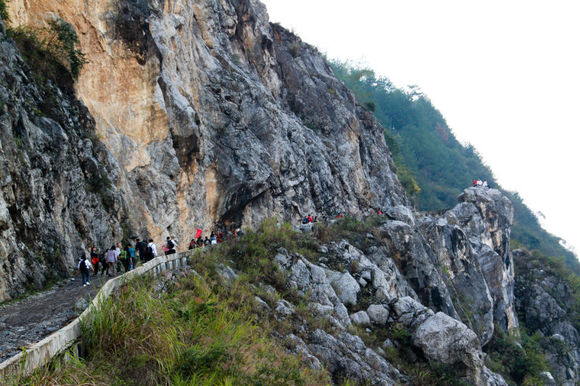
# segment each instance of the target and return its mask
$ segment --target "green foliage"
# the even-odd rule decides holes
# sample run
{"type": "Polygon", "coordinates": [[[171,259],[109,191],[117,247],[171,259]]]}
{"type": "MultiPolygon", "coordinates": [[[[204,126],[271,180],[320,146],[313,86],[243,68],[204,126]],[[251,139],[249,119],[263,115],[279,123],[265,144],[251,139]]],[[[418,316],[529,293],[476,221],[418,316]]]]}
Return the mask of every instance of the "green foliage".
{"type": "Polygon", "coordinates": [[[298,57],[302,48],[301,44],[299,41],[295,41],[291,43],[290,42],[288,49],[293,58],[294,58],[298,57]]]}
{"type": "Polygon", "coordinates": [[[488,355],[486,360],[489,368],[493,371],[502,374],[508,382],[519,384],[525,383],[532,384],[534,380],[538,378],[540,372],[548,370],[546,359],[540,344],[542,337],[538,333],[531,336],[527,334],[525,329],[521,329],[519,342],[514,336],[506,334],[502,329],[496,326],[493,338],[484,349],[488,355]]]}
{"type": "MultiPolygon", "coordinates": [[[[575,272],[570,270],[570,264],[562,257],[559,258],[546,255],[536,250],[529,252],[529,258],[521,259],[514,259],[515,268],[518,274],[514,291],[516,296],[524,298],[528,289],[524,284],[535,282],[542,282],[545,276],[553,276],[562,281],[568,287],[571,292],[571,299],[567,299],[566,304],[563,303],[559,305],[566,310],[566,314],[565,318],[573,324],[576,329],[580,330],[580,276],[575,272]],[[541,272],[542,277],[535,277],[535,272],[541,272]]],[[[541,327],[538,321],[529,318],[524,314],[520,314],[519,319],[526,324],[528,331],[535,331],[541,327]]],[[[559,293],[552,293],[550,294],[554,299],[559,300],[565,294],[559,293]]],[[[543,287],[547,292],[551,292],[549,287],[543,287]]]]}
{"type": "Polygon", "coordinates": [[[312,370],[297,357],[290,355],[271,338],[273,332],[268,320],[257,316],[253,302],[254,288],[246,282],[239,281],[228,287],[212,278],[214,272],[205,276],[191,275],[174,284],[167,293],[154,292],[152,278],[136,279],[118,292],[116,297],[107,299],[102,303],[100,312],[94,313],[82,326],[84,344],[88,353],[87,359],[76,358],[68,363],[37,371],[29,378],[18,380],[18,384],[29,385],[40,384],[166,384],[189,385],[238,384],[289,384],[300,385],[329,383],[325,373],[312,370]]]}
{"type": "Polygon", "coordinates": [[[95,193],[99,195],[104,206],[108,209],[112,209],[114,205],[114,199],[110,189],[112,187],[112,183],[106,174],[103,174],[95,176],[91,176],[85,180],[85,188],[88,192],[95,193]]]}
{"type": "Polygon", "coordinates": [[[78,78],[81,68],[87,63],[84,53],[75,47],[79,44],[77,35],[72,25],[61,19],[57,19],[49,22],[49,27],[45,28],[35,29],[28,27],[9,28],[8,32],[9,36],[13,38],[23,57],[40,80],[51,79],[60,84],[67,81],[64,73],[69,73],[73,79],[78,78]]]}
{"type": "Polygon", "coordinates": [[[369,102],[365,102],[363,106],[369,111],[371,112],[375,112],[376,110],[376,104],[374,102],[370,101],[369,102]]]}
{"type": "MultiPolygon", "coordinates": [[[[317,239],[325,243],[347,239],[352,245],[366,252],[372,246],[377,243],[373,240],[368,238],[367,234],[374,235],[381,224],[386,221],[385,217],[374,215],[365,218],[361,220],[348,216],[343,218],[337,219],[333,225],[322,223],[317,224],[314,230],[314,234],[317,239]]],[[[336,266],[329,262],[330,265],[337,269],[342,270],[343,267],[336,266]]]]}
{"type": "MultiPolygon", "coordinates": [[[[420,210],[432,211],[445,209],[455,205],[457,196],[476,178],[487,179],[491,187],[497,187],[493,174],[485,164],[473,146],[459,143],[447,125],[442,115],[431,103],[429,99],[414,86],[406,90],[395,88],[387,78],[376,76],[373,70],[366,68],[357,68],[344,62],[331,61],[330,64],[335,74],[355,95],[361,105],[372,103],[376,107],[374,112],[377,119],[385,128],[385,140],[392,153],[398,176],[407,193],[413,200],[420,210]]],[[[580,264],[574,254],[560,246],[560,239],[550,234],[543,229],[535,216],[516,193],[504,192],[513,201],[515,213],[512,238],[521,242],[530,249],[537,249],[543,253],[552,256],[563,256],[568,264],[576,273],[580,274],[580,264]]]]}
{"type": "Polygon", "coordinates": [[[10,17],[8,12],[7,5],[8,0],[0,0],[0,17],[4,23],[9,23],[10,21],[10,17]]]}
{"type": "Polygon", "coordinates": [[[71,24],[61,19],[49,21],[49,28],[48,35],[49,39],[47,44],[52,48],[57,57],[64,65],[68,67],[74,79],[77,79],[83,66],[87,63],[84,53],[75,46],[79,44],[78,36],[71,24]]]}

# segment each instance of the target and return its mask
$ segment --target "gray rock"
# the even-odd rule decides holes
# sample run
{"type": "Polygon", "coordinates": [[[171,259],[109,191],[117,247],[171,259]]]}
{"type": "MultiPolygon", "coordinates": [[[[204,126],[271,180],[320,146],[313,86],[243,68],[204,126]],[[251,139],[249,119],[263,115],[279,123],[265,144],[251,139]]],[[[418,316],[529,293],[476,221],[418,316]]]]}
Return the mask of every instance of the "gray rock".
{"type": "Polygon", "coordinates": [[[423,353],[428,360],[447,364],[453,364],[462,363],[467,372],[461,375],[476,380],[476,384],[481,379],[484,373],[483,356],[477,335],[462,323],[441,312],[439,312],[422,322],[414,332],[412,338],[413,344],[421,349],[423,353]]]}
{"type": "Polygon", "coordinates": [[[393,385],[399,383],[407,383],[410,381],[401,374],[387,362],[373,351],[368,349],[364,344],[361,339],[345,332],[342,333],[336,338],[321,330],[316,330],[312,335],[308,344],[310,351],[324,364],[326,369],[334,376],[347,378],[354,382],[360,383],[364,383],[370,380],[376,385],[393,385]]]}
{"type": "Polygon", "coordinates": [[[235,273],[231,267],[221,264],[219,264],[217,268],[217,272],[224,282],[230,284],[234,282],[238,279],[238,275],[235,273]]]}
{"type": "Polygon", "coordinates": [[[382,346],[385,350],[386,349],[390,348],[395,347],[395,346],[392,341],[388,338],[383,342],[382,346]]]}
{"type": "Polygon", "coordinates": [[[308,347],[304,341],[300,338],[294,334],[290,334],[290,335],[286,337],[286,346],[290,348],[292,352],[300,356],[304,360],[308,363],[309,367],[316,370],[322,370],[323,368],[321,363],[310,351],[308,347]]]}
{"type": "Polygon", "coordinates": [[[360,311],[358,312],[350,315],[350,318],[353,324],[362,326],[366,326],[370,325],[370,319],[368,314],[364,311],[360,311]]]}
{"type": "Polygon", "coordinates": [[[285,300],[280,300],[276,302],[275,312],[279,315],[286,317],[291,316],[295,312],[294,308],[292,304],[285,300]]]}
{"type": "Polygon", "coordinates": [[[539,376],[544,385],[549,386],[554,386],[557,384],[554,378],[550,372],[546,371],[542,371],[539,376]]]}
{"type": "Polygon", "coordinates": [[[255,296],[254,299],[257,305],[257,308],[263,311],[270,311],[270,308],[268,304],[264,300],[257,296],[255,296]]]}
{"type": "Polygon", "coordinates": [[[411,226],[415,226],[415,218],[412,212],[408,207],[399,205],[386,209],[385,214],[392,219],[404,222],[411,226]]]}
{"type": "Polygon", "coordinates": [[[337,295],[344,304],[348,304],[355,305],[357,301],[357,295],[360,290],[360,287],[356,280],[351,276],[349,272],[346,272],[342,274],[336,274],[329,277],[331,284],[335,291],[337,295]]]}
{"type": "Polygon", "coordinates": [[[377,305],[373,304],[368,307],[366,312],[368,315],[372,323],[380,325],[384,325],[387,323],[389,316],[389,310],[382,305],[377,305]]]}

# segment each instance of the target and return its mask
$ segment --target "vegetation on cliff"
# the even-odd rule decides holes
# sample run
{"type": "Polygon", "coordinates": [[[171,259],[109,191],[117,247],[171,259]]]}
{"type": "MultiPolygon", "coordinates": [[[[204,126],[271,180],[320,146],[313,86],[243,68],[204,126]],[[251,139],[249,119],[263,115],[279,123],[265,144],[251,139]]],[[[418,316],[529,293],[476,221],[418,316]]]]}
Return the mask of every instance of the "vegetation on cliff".
{"type": "Polygon", "coordinates": [[[33,71],[37,80],[51,79],[62,85],[68,83],[66,78],[67,74],[74,79],[78,78],[80,72],[86,61],[84,53],[78,48],[79,42],[77,34],[71,24],[61,19],[55,19],[48,22],[48,27],[42,28],[21,27],[9,28],[7,32],[14,40],[25,60],[33,71]]]}
{"type": "MultiPolygon", "coordinates": [[[[195,255],[189,272],[180,272],[179,279],[170,275],[137,279],[131,282],[113,297],[103,302],[101,311],[84,323],[82,340],[86,356],[82,358],[66,354],[67,360],[57,361],[25,378],[14,379],[12,383],[22,385],[51,384],[175,384],[179,385],[248,384],[289,384],[300,385],[323,384],[351,384],[351,380],[339,373],[331,374],[326,369],[314,370],[307,356],[293,354],[293,344],[287,337],[294,334],[304,339],[319,328],[337,336],[340,332],[329,320],[314,315],[307,298],[288,285],[287,276],[273,261],[275,255],[281,248],[317,260],[321,243],[352,236],[352,243],[366,249],[372,247],[360,233],[375,232],[379,222],[377,216],[361,221],[345,219],[332,226],[321,225],[312,236],[293,231],[290,224],[267,219],[256,232],[249,231],[241,240],[220,245],[195,255]],[[281,301],[287,301],[294,305],[295,314],[288,318],[280,318],[272,309],[281,301]],[[228,265],[237,271],[237,277],[228,277],[228,265]],[[260,305],[256,297],[265,302],[260,305]]],[[[386,338],[393,342],[385,354],[389,361],[405,372],[416,385],[463,385],[450,365],[427,362],[411,344],[411,334],[398,322],[387,328],[366,329],[352,325],[348,333],[360,336],[368,347],[380,351],[386,338]]],[[[346,273],[352,267],[338,266],[346,273]]]]}
{"type": "Polygon", "coordinates": [[[40,370],[25,379],[14,380],[20,384],[176,384],[180,385],[207,384],[326,384],[330,382],[325,372],[310,369],[302,359],[289,353],[274,337],[284,337],[292,327],[258,308],[254,296],[259,295],[272,304],[281,297],[291,298],[293,293],[279,285],[281,278],[266,251],[281,245],[300,247],[301,239],[288,225],[278,228],[270,222],[257,233],[250,233],[243,241],[214,248],[207,252],[197,254],[192,267],[195,271],[176,280],[146,278],[133,281],[118,294],[103,303],[101,311],[84,324],[83,339],[88,356],[83,359],[76,357],[64,364],[55,362],[51,367],[40,370]],[[239,279],[226,285],[220,276],[223,264],[228,262],[245,269],[239,279]],[[263,287],[268,282],[284,292],[270,292],[263,287]]]}
{"type": "MultiPolygon", "coordinates": [[[[362,106],[373,106],[374,113],[378,120],[385,128],[385,138],[393,154],[399,178],[419,210],[431,211],[447,209],[455,205],[456,197],[476,178],[486,179],[495,188],[497,184],[490,168],[484,164],[476,150],[470,145],[465,146],[457,140],[439,111],[433,106],[428,98],[413,87],[408,90],[398,89],[386,77],[377,77],[373,70],[366,68],[357,68],[343,62],[331,61],[335,76],[341,80],[356,96],[362,106]]],[[[503,191],[513,203],[515,214],[512,237],[530,249],[536,249],[545,255],[563,257],[570,268],[580,275],[580,264],[574,254],[562,247],[559,238],[550,234],[543,229],[534,213],[527,207],[517,193],[503,191]]]]}

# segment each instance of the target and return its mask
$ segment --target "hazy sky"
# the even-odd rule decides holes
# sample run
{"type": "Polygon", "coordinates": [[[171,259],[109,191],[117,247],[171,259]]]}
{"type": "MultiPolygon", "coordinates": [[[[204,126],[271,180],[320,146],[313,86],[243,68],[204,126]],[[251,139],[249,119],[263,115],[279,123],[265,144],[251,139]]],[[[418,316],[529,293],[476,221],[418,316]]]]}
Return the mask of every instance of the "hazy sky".
{"type": "Polygon", "coordinates": [[[580,1],[502,1],[364,0],[261,0],[266,4],[271,21],[277,22],[296,33],[306,42],[316,46],[329,57],[361,63],[374,69],[377,74],[386,76],[399,87],[414,84],[418,85],[447,120],[448,124],[460,141],[474,145],[504,188],[518,191],[530,208],[545,215],[544,226],[554,234],[565,239],[580,251],[580,234],[578,224],[580,220],[580,176],[577,169],[580,164],[580,99],[578,95],[580,88],[580,1]]]}

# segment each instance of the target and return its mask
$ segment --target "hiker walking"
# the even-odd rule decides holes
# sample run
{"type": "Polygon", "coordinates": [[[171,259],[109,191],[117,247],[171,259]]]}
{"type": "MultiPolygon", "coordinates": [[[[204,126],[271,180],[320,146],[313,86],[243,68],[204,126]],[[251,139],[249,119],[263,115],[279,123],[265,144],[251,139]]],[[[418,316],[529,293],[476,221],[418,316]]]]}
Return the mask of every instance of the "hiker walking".
{"type": "Polygon", "coordinates": [[[176,244],[169,235],[166,239],[166,243],[163,246],[165,251],[165,255],[169,255],[177,253],[176,252],[176,244]]]}
{"type": "Polygon", "coordinates": [[[157,255],[157,249],[156,245],[153,241],[153,239],[149,239],[149,242],[147,246],[146,253],[147,257],[147,261],[149,261],[156,257],[157,255]]]}
{"type": "Polygon", "coordinates": [[[89,279],[90,273],[90,272],[93,268],[86,256],[84,251],[83,250],[81,258],[80,258],[77,266],[78,272],[79,270],[81,274],[83,287],[90,285],[89,279]]]}
{"type": "Polygon", "coordinates": [[[95,277],[97,275],[99,270],[99,266],[100,260],[99,255],[95,246],[93,246],[90,253],[91,261],[92,264],[94,268],[94,273],[95,277]]]}
{"type": "Polygon", "coordinates": [[[121,272],[121,261],[120,257],[122,252],[121,247],[121,243],[117,243],[115,247],[116,260],[117,266],[116,268],[118,272],[121,272]]]}
{"type": "Polygon", "coordinates": [[[144,241],[138,238],[136,243],[135,248],[139,254],[139,258],[143,264],[146,260],[146,253],[147,243],[144,241]]]}
{"type": "Polygon", "coordinates": [[[101,267],[101,276],[104,276],[105,274],[108,270],[108,265],[106,261],[106,256],[108,251],[109,251],[108,249],[104,251],[106,252],[101,253],[99,259],[101,267]]]}
{"type": "Polygon", "coordinates": [[[127,253],[128,265],[128,269],[129,271],[135,268],[136,264],[135,257],[135,250],[130,243],[126,247],[127,253]]]}
{"type": "Polygon", "coordinates": [[[126,273],[128,270],[128,253],[127,248],[123,248],[120,253],[118,257],[118,269],[120,273],[121,271],[121,265],[126,273]]]}
{"type": "Polygon", "coordinates": [[[114,244],[106,253],[105,259],[107,264],[107,276],[116,276],[116,267],[118,259],[117,258],[116,247],[114,244]]]}
{"type": "Polygon", "coordinates": [[[191,240],[188,247],[189,250],[194,249],[195,249],[196,245],[195,239],[191,239],[191,240]]]}

